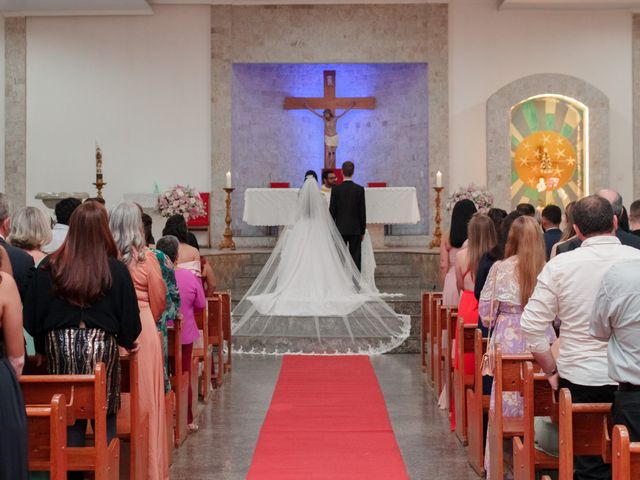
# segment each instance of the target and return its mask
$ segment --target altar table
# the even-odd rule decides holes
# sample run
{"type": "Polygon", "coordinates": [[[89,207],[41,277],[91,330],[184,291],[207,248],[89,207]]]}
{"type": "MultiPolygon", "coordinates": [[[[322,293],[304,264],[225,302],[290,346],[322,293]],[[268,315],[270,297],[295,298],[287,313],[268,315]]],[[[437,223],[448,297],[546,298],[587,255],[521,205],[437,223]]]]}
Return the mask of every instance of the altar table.
{"type": "MultiPolygon", "coordinates": [[[[382,231],[382,225],[403,224],[417,224],[420,220],[420,215],[415,187],[388,187],[386,188],[365,188],[365,193],[368,225],[375,224],[381,227],[369,227],[373,243],[376,248],[383,246],[382,231]]],[[[297,198],[299,189],[247,188],[245,194],[243,221],[250,225],[257,226],[275,226],[294,224],[297,198]]]]}

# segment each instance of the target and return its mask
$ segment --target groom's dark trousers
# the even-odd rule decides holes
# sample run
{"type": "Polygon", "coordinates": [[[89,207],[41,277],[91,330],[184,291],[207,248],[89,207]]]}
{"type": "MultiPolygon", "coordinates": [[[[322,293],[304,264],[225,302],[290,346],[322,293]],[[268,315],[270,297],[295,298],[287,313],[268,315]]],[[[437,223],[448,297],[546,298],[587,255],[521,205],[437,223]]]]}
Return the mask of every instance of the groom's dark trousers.
{"type": "Polygon", "coordinates": [[[361,253],[362,235],[341,235],[347,245],[351,256],[358,269],[361,270],[361,253]]]}
{"type": "Polygon", "coordinates": [[[359,271],[361,267],[361,241],[366,229],[366,215],[365,192],[364,188],[350,180],[345,180],[343,183],[332,188],[330,204],[330,212],[340,233],[347,245],[350,253],[359,271]]]}

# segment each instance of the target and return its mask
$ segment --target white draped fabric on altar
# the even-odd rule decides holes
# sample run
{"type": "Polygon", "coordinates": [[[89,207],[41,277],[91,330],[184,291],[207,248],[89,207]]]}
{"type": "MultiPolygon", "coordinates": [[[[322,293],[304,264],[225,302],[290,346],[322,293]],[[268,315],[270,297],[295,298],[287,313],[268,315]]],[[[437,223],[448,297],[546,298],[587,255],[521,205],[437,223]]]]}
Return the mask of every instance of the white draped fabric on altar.
{"type": "Polygon", "coordinates": [[[297,197],[294,221],[286,227],[268,261],[252,286],[233,312],[233,336],[236,351],[258,353],[303,353],[316,354],[383,353],[400,345],[409,336],[410,322],[409,317],[396,314],[367,283],[357,269],[329,213],[316,182],[308,178],[297,197]]]}

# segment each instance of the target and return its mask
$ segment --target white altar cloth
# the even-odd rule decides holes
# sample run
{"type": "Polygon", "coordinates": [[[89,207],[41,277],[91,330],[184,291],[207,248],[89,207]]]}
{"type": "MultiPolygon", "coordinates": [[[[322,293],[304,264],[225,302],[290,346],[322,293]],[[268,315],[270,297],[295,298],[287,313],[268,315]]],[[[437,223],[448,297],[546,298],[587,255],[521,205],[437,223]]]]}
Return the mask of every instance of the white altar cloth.
{"type": "MultiPolygon", "coordinates": [[[[367,215],[367,224],[417,224],[420,220],[420,215],[415,187],[389,187],[385,188],[365,188],[367,215]]],[[[257,226],[275,226],[292,224],[295,220],[295,207],[299,189],[247,188],[245,192],[245,197],[243,221],[250,225],[257,226]]]]}

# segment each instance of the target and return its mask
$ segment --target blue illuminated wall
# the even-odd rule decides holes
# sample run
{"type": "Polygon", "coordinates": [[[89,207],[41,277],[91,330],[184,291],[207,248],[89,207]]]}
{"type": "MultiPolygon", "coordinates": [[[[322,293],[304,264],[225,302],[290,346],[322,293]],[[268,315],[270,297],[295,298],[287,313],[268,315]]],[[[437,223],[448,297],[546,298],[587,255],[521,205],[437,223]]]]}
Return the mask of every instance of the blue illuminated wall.
{"type": "Polygon", "coordinates": [[[394,226],[393,234],[423,234],[427,233],[428,122],[427,63],[404,64],[234,64],[232,87],[232,162],[234,185],[239,191],[234,196],[234,234],[241,236],[264,235],[264,228],[250,227],[242,222],[244,190],[249,187],[266,187],[270,181],[290,182],[292,186],[300,186],[305,170],[313,169],[320,175],[323,164],[324,146],[322,121],[308,111],[284,111],[282,102],[286,96],[323,97],[323,70],[336,70],[336,96],[375,96],[377,101],[376,110],[354,110],[338,121],[340,145],[337,151],[337,166],[348,159],[356,163],[355,181],[363,185],[372,181],[385,181],[391,186],[416,186],[423,220],[417,226],[394,226]]]}

